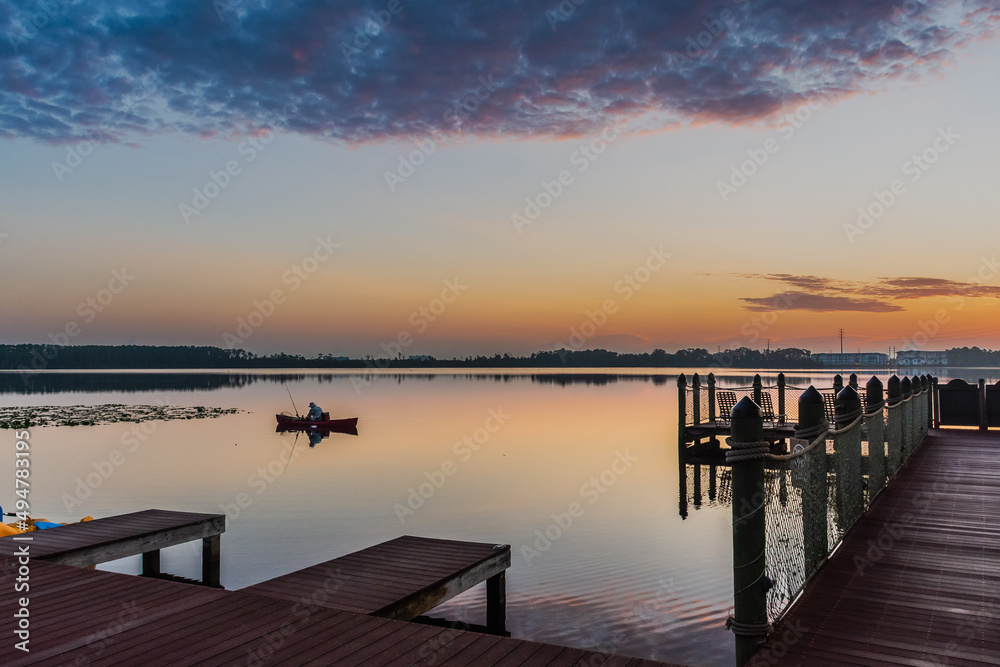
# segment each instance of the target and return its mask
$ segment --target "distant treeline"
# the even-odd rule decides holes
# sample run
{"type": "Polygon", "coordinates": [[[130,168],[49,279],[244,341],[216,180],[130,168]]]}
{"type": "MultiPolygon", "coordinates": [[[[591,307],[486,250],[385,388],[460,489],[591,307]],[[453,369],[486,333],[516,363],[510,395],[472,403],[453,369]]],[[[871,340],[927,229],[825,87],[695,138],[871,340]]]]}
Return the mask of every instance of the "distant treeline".
{"type": "Polygon", "coordinates": [[[685,367],[708,366],[747,368],[783,367],[788,368],[814,368],[820,366],[811,359],[809,350],[788,348],[765,351],[742,348],[711,353],[704,349],[687,349],[672,353],[657,349],[650,353],[619,353],[602,349],[577,351],[564,349],[540,352],[523,357],[506,354],[471,356],[460,359],[437,359],[431,356],[351,359],[324,354],[312,358],[288,354],[256,355],[244,350],[202,346],[101,346],[91,345],[69,346],[21,344],[17,345],[0,345],[0,369],[22,371],[84,369],[208,369],[251,368],[581,368],[608,367],[685,367]]]}
{"type": "Polygon", "coordinates": [[[952,348],[947,350],[948,366],[978,367],[987,368],[1000,367],[1000,350],[988,350],[977,347],[964,347],[960,348],[952,348]]]}
{"type": "MultiPolygon", "coordinates": [[[[437,359],[430,356],[351,359],[324,354],[312,358],[286,354],[258,355],[239,349],[228,349],[206,346],[67,346],[21,344],[17,345],[0,345],[0,369],[21,371],[87,369],[253,369],[276,368],[593,368],[602,367],[707,367],[730,368],[822,368],[821,364],[813,360],[809,350],[794,348],[759,350],[743,347],[713,353],[701,348],[690,348],[671,353],[659,348],[650,353],[619,353],[602,349],[544,351],[521,357],[505,354],[470,356],[460,359],[437,359]]],[[[973,347],[948,349],[949,366],[1000,367],[1000,352],[973,347]]]]}

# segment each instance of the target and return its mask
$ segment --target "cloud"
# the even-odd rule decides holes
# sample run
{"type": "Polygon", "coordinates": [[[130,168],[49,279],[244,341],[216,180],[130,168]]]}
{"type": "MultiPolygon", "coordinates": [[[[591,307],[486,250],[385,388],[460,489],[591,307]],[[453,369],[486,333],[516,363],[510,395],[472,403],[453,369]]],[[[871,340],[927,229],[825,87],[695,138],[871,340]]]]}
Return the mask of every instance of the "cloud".
{"type": "Polygon", "coordinates": [[[798,292],[785,292],[766,297],[744,297],[739,300],[746,302],[748,310],[760,312],[779,310],[805,310],[817,312],[835,312],[848,311],[871,312],[893,312],[905,310],[900,306],[873,299],[856,298],[845,296],[836,296],[798,292]]]}
{"type": "Polygon", "coordinates": [[[882,277],[869,281],[844,281],[808,275],[776,274],[734,274],[742,278],[780,283],[795,288],[766,297],[740,297],[750,311],[803,310],[818,312],[853,311],[870,312],[897,312],[905,309],[897,301],[936,297],[1000,298],[1000,286],[985,285],[978,282],[962,282],[939,278],[921,277],[882,277]]]}
{"type": "Polygon", "coordinates": [[[886,78],[924,75],[949,59],[952,50],[991,31],[999,16],[996,1],[836,0],[790,3],[785,0],[686,0],[598,2],[443,0],[321,0],[218,0],[46,1],[0,0],[0,136],[63,142],[98,131],[116,140],[166,131],[201,136],[240,134],[266,126],[347,143],[427,136],[431,131],[491,138],[561,137],[591,132],[610,123],[655,130],[682,121],[753,122],[802,101],[883,87],[886,78]]]}

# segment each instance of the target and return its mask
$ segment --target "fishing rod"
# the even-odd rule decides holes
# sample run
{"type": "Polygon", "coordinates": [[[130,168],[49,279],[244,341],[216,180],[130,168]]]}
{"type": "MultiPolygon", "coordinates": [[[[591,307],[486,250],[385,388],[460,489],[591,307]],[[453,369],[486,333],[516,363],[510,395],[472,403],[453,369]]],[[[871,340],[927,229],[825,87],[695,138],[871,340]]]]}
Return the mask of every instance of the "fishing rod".
{"type": "Polygon", "coordinates": [[[296,415],[298,417],[300,416],[295,405],[294,400],[290,392],[290,391],[285,383],[283,383],[284,388],[285,387],[293,406],[293,409],[295,409],[296,415]]]}

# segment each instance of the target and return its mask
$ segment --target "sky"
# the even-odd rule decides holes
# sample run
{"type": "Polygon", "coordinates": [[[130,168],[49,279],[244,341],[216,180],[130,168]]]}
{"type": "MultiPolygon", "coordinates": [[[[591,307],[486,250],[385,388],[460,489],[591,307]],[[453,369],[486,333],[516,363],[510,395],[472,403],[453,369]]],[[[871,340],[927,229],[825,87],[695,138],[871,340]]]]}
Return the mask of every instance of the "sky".
{"type": "Polygon", "coordinates": [[[697,0],[655,2],[413,0],[267,2],[256,0],[145,2],[0,2],[0,343],[201,345],[340,356],[525,354],[540,350],[604,348],[624,352],[695,347],[802,347],[817,352],[844,351],[1000,346],[1000,255],[995,188],[1000,92],[1000,2],[697,0]]]}

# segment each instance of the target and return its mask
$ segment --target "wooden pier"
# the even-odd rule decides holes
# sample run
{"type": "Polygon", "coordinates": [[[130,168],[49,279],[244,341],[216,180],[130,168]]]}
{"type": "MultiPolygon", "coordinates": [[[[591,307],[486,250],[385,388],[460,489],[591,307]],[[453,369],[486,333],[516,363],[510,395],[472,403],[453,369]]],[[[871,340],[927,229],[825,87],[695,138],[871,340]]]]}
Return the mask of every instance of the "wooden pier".
{"type": "Polygon", "coordinates": [[[169,543],[216,538],[213,516],[149,510],[144,519],[128,515],[0,538],[0,584],[12,592],[20,581],[26,588],[0,597],[0,663],[6,666],[35,665],[395,665],[480,665],[498,667],[518,665],[606,665],[610,667],[652,667],[663,663],[509,638],[503,631],[504,573],[510,562],[510,546],[404,537],[239,591],[149,577],[90,570],[50,562],[50,558],[82,549],[94,552],[76,563],[85,564],[104,553],[149,553],[169,543]],[[487,619],[492,633],[468,631],[463,623],[447,627],[405,621],[484,580],[487,585],[487,619]],[[130,524],[138,534],[127,535],[123,525],[130,524]],[[27,638],[27,653],[16,646],[27,638]],[[31,556],[17,556],[26,546],[31,556]]]}
{"type": "Polygon", "coordinates": [[[510,546],[404,536],[366,549],[248,587],[245,592],[292,601],[310,599],[317,590],[331,591],[312,603],[322,607],[402,620],[413,620],[447,600],[485,581],[487,585],[487,630],[494,634],[505,634],[505,572],[511,563],[510,546]]]}
{"type": "MultiPolygon", "coordinates": [[[[169,511],[151,509],[143,511],[87,521],[29,533],[31,558],[80,567],[91,566],[135,555],[142,555],[142,575],[153,577],[164,576],[160,570],[160,549],[201,539],[203,543],[202,556],[202,584],[209,586],[220,586],[220,538],[225,529],[225,515],[169,511]]],[[[0,554],[14,555],[23,543],[9,537],[0,539],[0,554]]]]}
{"type": "Polygon", "coordinates": [[[953,430],[932,431],[887,488],[875,501],[772,631],[749,664],[791,665],[1000,665],[1000,433],[953,430]]]}

